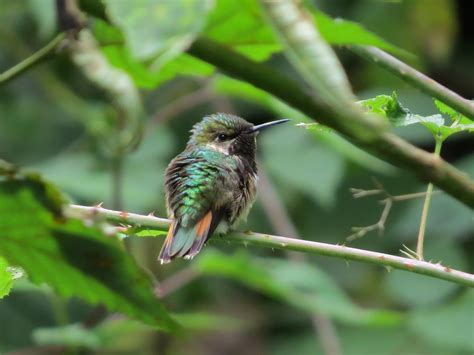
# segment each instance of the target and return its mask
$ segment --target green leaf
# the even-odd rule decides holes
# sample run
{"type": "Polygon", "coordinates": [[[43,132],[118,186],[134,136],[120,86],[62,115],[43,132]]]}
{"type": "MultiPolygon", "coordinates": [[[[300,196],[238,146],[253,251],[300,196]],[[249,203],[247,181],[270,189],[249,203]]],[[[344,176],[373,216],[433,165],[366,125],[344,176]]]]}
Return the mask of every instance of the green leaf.
{"type": "Polygon", "coordinates": [[[206,250],[196,262],[195,266],[204,274],[218,275],[237,280],[251,288],[287,303],[304,312],[325,314],[341,321],[354,324],[389,325],[398,324],[401,320],[401,316],[394,312],[378,310],[363,310],[352,303],[339,287],[332,281],[330,277],[314,266],[309,264],[278,259],[250,259],[245,253],[239,253],[232,256],[222,254],[215,251],[206,250]]]}
{"type": "Polygon", "coordinates": [[[361,45],[374,46],[398,55],[406,57],[412,57],[411,54],[389,43],[377,35],[369,31],[359,24],[355,22],[338,18],[332,18],[320,11],[316,10],[313,13],[315,23],[324,39],[328,42],[334,45],[361,45]]]}
{"type": "Polygon", "coordinates": [[[165,236],[167,235],[167,231],[160,230],[147,228],[143,227],[135,226],[136,227],[131,227],[126,230],[125,234],[129,236],[146,237],[154,237],[165,236]]]}
{"type": "Polygon", "coordinates": [[[393,126],[400,127],[407,126],[413,124],[420,124],[427,128],[432,133],[435,138],[438,137],[444,141],[453,134],[464,131],[474,132],[474,123],[469,119],[438,100],[435,100],[435,104],[440,112],[448,115],[453,122],[450,126],[445,125],[445,120],[441,115],[437,114],[429,116],[422,116],[412,113],[399,102],[395,91],[391,96],[385,95],[376,96],[375,98],[359,101],[359,104],[365,108],[370,112],[386,117],[393,126]]]}
{"type": "MultiPolygon", "coordinates": [[[[148,27],[159,28],[160,24],[149,24],[145,21],[135,25],[135,18],[113,21],[124,31],[126,44],[123,45],[124,37],[118,29],[99,19],[93,19],[93,33],[102,44],[104,53],[112,64],[127,71],[132,77],[137,85],[141,87],[151,89],[179,75],[209,76],[214,70],[214,66],[181,52],[187,46],[178,46],[177,50],[171,52],[172,61],[167,55],[157,63],[143,63],[142,57],[137,57],[127,36],[127,31],[140,33],[140,39],[134,43],[135,47],[142,46],[141,31],[152,37],[153,44],[159,42],[148,27]]],[[[200,25],[192,28],[192,37],[202,30],[203,35],[225,44],[240,53],[257,61],[265,61],[273,54],[282,50],[281,44],[276,41],[271,29],[262,16],[258,2],[254,0],[219,0],[207,15],[209,8],[205,8],[206,1],[202,1],[202,14],[195,16],[208,21],[204,28],[200,25]]],[[[356,24],[349,21],[334,20],[318,11],[316,15],[320,22],[320,30],[324,38],[330,43],[338,45],[357,44],[378,46],[393,52],[404,52],[356,24]],[[351,31],[357,27],[355,34],[345,32],[348,27],[351,31]]],[[[117,6],[122,11],[124,1],[107,0],[107,6],[117,6]]],[[[181,0],[171,8],[179,7],[185,0],[181,0]]],[[[132,2],[126,6],[136,8],[136,4],[132,2]]],[[[192,11],[191,7],[183,13],[187,14],[192,11]]],[[[172,29],[176,20],[169,16],[173,21],[172,29]]],[[[187,0],[193,3],[200,0],[187,0]]],[[[132,10],[126,15],[134,14],[132,10]]],[[[168,3],[163,4],[159,6],[168,6],[168,3]]],[[[137,18],[145,15],[140,14],[137,18]]],[[[176,18],[181,19],[181,15],[176,18]]]]}
{"type": "Polygon", "coordinates": [[[10,292],[13,285],[13,276],[9,269],[7,261],[4,258],[0,257],[0,299],[8,295],[10,292]]]}
{"type": "MultiPolygon", "coordinates": [[[[407,108],[403,107],[401,103],[398,99],[397,95],[394,91],[391,96],[385,95],[379,95],[374,98],[360,101],[359,104],[370,112],[381,115],[387,118],[393,126],[400,127],[418,123],[432,125],[435,127],[439,127],[444,124],[444,120],[441,115],[434,115],[425,117],[411,113],[407,108]]],[[[431,126],[427,126],[431,131],[431,126]]]]}
{"type": "Polygon", "coordinates": [[[417,334],[428,342],[440,346],[447,346],[468,352],[472,354],[474,352],[473,319],[474,291],[468,290],[453,302],[432,308],[429,308],[416,311],[409,316],[408,321],[409,327],[417,334]]]}
{"type": "Polygon", "coordinates": [[[122,31],[100,19],[94,19],[92,27],[95,36],[101,44],[103,52],[111,64],[126,71],[132,78],[137,86],[150,89],[155,88],[164,82],[173,78],[177,75],[191,75],[198,76],[209,75],[215,70],[212,66],[183,52],[190,44],[197,34],[204,26],[207,12],[211,9],[212,0],[186,0],[159,2],[151,0],[139,0],[142,6],[138,6],[136,2],[108,0],[106,4],[112,19],[122,31]],[[142,61],[149,58],[147,62],[142,61]]]}
{"type": "Polygon", "coordinates": [[[102,49],[104,54],[107,57],[111,64],[126,71],[132,78],[137,86],[144,88],[152,89],[169,80],[173,79],[178,75],[201,76],[208,76],[215,70],[212,66],[187,54],[182,54],[158,69],[153,68],[149,65],[140,62],[134,59],[127,48],[122,46],[108,46],[102,49]]]}
{"type": "Polygon", "coordinates": [[[458,112],[442,102],[436,99],[434,99],[435,106],[436,106],[440,113],[446,114],[454,121],[458,120],[462,115],[458,112]]]}
{"type": "MultiPolygon", "coordinates": [[[[260,61],[268,59],[273,54],[282,50],[281,44],[276,41],[270,28],[263,17],[257,0],[243,0],[239,1],[229,0],[219,0],[210,15],[204,33],[214,40],[225,43],[237,51],[255,60],[260,61]]],[[[340,19],[333,19],[319,10],[314,10],[313,15],[319,30],[326,41],[334,45],[369,45],[378,47],[394,53],[407,55],[406,52],[387,42],[380,37],[365,29],[357,23],[340,19]]]]}
{"type": "Polygon", "coordinates": [[[35,284],[47,283],[60,295],[64,297],[77,296],[91,303],[102,303],[112,310],[118,311],[154,326],[164,329],[171,329],[176,325],[162,305],[153,294],[151,280],[125,252],[119,241],[114,236],[106,236],[99,228],[85,226],[81,220],[66,220],[61,212],[63,199],[55,187],[33,175],[18,175],[14,178],[0,180],[0,254],[12,265],[21,266],[35,284]]]}
{"type": "Polygon", "coordinates": [[[441,129],[443,130],[442,134],[446,136],[446,138],[450,135],[459,132],[463,131],[474,132],[474,121],[473,121],[464,115],[451,108],[451,107],[438,100],[434,100],[435,105],[440,112],[449,116],[452,122],[452,124],[448,127],[442,127],[441,129]]]}
{"type": "Polygon", "coordinates": [[[391,96],[383,95],[376,96],[375,98],[359,101],[359,104],[370,112],[386,117],[393,126],[398,127],[402,127],[414,124],[420,124],[427,128],[432,133],[435,138],[440,137],[443,141],[449,137],[449,136],[462,130],[462,127],[446,126],[444,118],[439,114],[428,116],[421,116],[413,113],[402,105],[398,99],[396,94],[394,91],[391,96]]]}
{"type": "Polygon", "coordinates": [[[93,22],[92,29],[95,36],[101,44],[103,53],[111,64],[127,72],[132,78],[137,86],[148,89],[152,89],[167,81],[172,79],[178,75],[203,76],[207,76],[214,72],[214,67],[207,63],[185,53],[182,54],[158,68],[151,64],[140,61],[133,57],[129,48],[122,44],[123,38],[119,30],[104,21],[96,18],[93,22]]]}
{"type": "Polygon", "coordinates": [[[171,60],[184,51],[190,44],[199,31],[204,27],[206,16],[212,5],[212,0],[181,0],[167,1],[145,0],[128,1],[104,0],[109,18],[123,31],[126,43],[133,56],[139,60],[154,59],[154,65],[158,67],[171,60]]]}
{"type": "Polygon", "coordinates": [[[203,34],[219,42],[224,43],[243,55],[258,61],[262,61],[268,59],[272,54],[281,50],[281,45],[276,41],[270,28],[266,23],[261,13],[259,3],[255,0],[219,0],[214,9],[209,16],[208,23],[203,34]]]}

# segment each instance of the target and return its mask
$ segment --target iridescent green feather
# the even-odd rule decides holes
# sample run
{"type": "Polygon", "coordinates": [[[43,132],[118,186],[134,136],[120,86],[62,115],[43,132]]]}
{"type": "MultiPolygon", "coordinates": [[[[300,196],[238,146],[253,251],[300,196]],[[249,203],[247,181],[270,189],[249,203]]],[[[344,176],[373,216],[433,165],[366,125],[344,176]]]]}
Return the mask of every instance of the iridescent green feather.
{"type": "Polygon", "coordinates": [[[227,157],[223,154],[209,149],[204,149],[196,151],[186,151],[177,156],[170,165],[166,183],[167,190],[168,206],[174,218],[180,220],[181,227],[191,227],[206,213],[212,208],[211,203],[216,200],[217,189],[219,182],[225,179],[235,162],[227,157]]]}

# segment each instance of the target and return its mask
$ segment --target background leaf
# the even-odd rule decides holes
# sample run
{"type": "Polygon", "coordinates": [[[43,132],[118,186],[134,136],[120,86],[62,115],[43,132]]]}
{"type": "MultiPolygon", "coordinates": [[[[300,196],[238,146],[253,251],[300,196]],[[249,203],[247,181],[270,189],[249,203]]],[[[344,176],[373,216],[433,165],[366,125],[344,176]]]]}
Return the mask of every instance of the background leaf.
{"type": "Polygon", "coordinates": [[[103,303],[113,310],[117,310],[155,326],[165,329],[171,329],[174,323],[164,308],[153,294],[149,277],[126,255],[118,241],[113,237],[108,237],[96,228],[85,227],[80,220],[64,220],[60,213],[62,205],[58,203],[60,195],[53,186],[40,180],[36,177],[24,177],[20,179],[0,181],[0,215],[4,216],[0,222],[0,253],[10,264],[22,266],[31,280],[38,284],[45,282],[51,285],[63,297],[78,296],[92,303],[103,303]]]}
{"type": "Polygon", "coordinates": [[[219,0],[210,15],[208,23],[203,34],[219,42],[224,43],[243,55],[258,61],[262,61],[267,59],[273,54],[281,50],[281,46],[274,38],[271,29],[266,23],[262,15],[258,1],[254,0],[243,0],[239,1],[227,0],[219,0]]]}
{"type": "Polygon", "coordinates": [[[324,39],[328,42],[334,45],[361,45],[374,46],[387,51],[406,57],[412,56],[411,54],[389,43],[377,35],[367,30],[361,25],[355,22],[339,18],[332,18],[329,16],[318,10],[314,10],[313,13],[315,23],[324,39]]]}
{"type": "Polygon", "coordinates": [[[329,277],[312,265],[300,262],[271,258],[252,260],[241,252],[231,256],[208,250],[198,261],[197,268],[203,274],[218,275],[234,279],[241,282],[247,286],[287,303],[305,312],[312,312],[324,314],[344,322],[359,324],[386,325],[393,325],[401,322],[401,316],[395,313],[376,310],[363,310],[353,304],[329,277]]]}
{"type": "MultiPolygon", "coordinates": [[[[100,19],[94,19],[94,33],[103,44],[103,51],[112,64],[127,71],[131,75],[138,86],[151,89],[179,75],[208,76],[214,71],[212,66],[182,52],[189,43],[189,39],[199,33],[225,44],[245,56],[258,61],[264,61],[282,50],[281,44],[276,41],[270,28],[262,16],[258,2],[254,0],[218,0],[213,8],[208,1],[188,0],[191,5],[186,8],[186,0],[175,1],[165,12],[169,14],[179,7],[184,6],[185,10],[176,12],[170,19],[180,19],[170,24],[165,21],[150,28],[149,22],[156,21],[152,12],[135,14],[133,8],[138,8],[123,1],[109,0],[106,5],[114,23],[120,27],[125,34],[126,46],[119,44],[123,39],[118,31],[100,19]],[[147,52],[141,32],[147,35],[159,30],[161,25],[173,29],[183,36],[183,45],[179,45],[154,63],[142,61],[148,57],[134,54],[137,50],[147,52]],[[140,38],[137,42],[127,39],[127,31],[140,38]],[[197,14],[193,25],[187,22],[189,13],[197,14]],[[116,17],[124,12],[123,18],[116,17]],[[193,10],[193,6],[200,7],[193,10]]],[[[351,44],[376,46],[400,54],[406,53],[355,23],[350,21],[331,18],[320,11],[315,10],[314,14],[323,37],[330,43],[336,45],[346,45],[351,44]]],[[[151,48],[154,52],[166,43],[165,34],[149,39],[154,42],[151,48]],[[159,37],[163,41],[156,41],[159,37]]],[[[165,2],[158,5],[164,9],[169,4],[165,2]]],[[[178,45],[182,38],[178,37],[178,45]]]]}
{"type": "Polygon", "coordinates": [[[411,328],[424,339],[428,342],[439,345],[448,345],[452,347],[472,353],[474,350],[473,325],[472,314],[473,316],[474,293],[472,290],[468,290],[455,300],[453,303],[434,308],[423,309],[418,311],[411,315],[408,323],[411,328]]]}
{"type": "Polygon", "coordinates": [[[186,0],[168,1],[138,0],[133,2],[125,1],[105,0],[107,13],[113,22],[123,31],[126,43],[134,57],[141,60],[154,58],[154,64],[158,67],[177,56],[188,47],[194,37],[204,25],[207,12],[211,9],[213,1],[209,0],[186,0]]]}
{"type": "Polygon", "coordinates": [[[8,295],[10,292],[13,285],[13,278],[12,274],[9,270],[7,261],[4,258],[0,257],[0,299],[8,295]]]}

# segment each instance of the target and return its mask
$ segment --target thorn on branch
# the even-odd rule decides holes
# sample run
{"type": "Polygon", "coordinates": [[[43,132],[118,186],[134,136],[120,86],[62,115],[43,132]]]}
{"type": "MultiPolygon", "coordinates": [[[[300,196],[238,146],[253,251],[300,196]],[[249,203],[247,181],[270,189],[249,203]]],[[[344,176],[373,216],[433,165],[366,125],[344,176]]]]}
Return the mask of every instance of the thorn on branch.
{"type": "Polygon", "coordinates": [[[419,260],[418,254],[416,252],[409,248],[404,244],[403,245],[403,249],[400,249],[400,252],[404,255],[411,259],[415,260],[419,260]]]}

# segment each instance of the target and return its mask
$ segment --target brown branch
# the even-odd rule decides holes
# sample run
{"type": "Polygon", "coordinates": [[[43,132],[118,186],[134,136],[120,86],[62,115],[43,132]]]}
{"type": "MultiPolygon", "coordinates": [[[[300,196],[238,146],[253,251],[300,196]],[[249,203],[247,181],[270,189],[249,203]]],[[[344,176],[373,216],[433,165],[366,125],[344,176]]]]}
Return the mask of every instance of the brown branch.
{"type": "Polygon", "coordinates": [[[464,173],[443,160],[414,146],[406,141],[391,133],[384,131],[382,125],[377,124],[378,120],[368,119],[367,115],[344,105],[337,107],[332,106],[322,100],[313,92],[309,92],[293,79],[265,64],[255,62],[230,49],[226,46],[206,38],[198,38],[189,49],[190,54],[214,65],[230,74],[259,88],[268,92],[321,123],[336,130],[361,148],[392,164],[412,172],[422,180],[431,182],[468,206],[474,208],[474,182],[464,173]]]}

